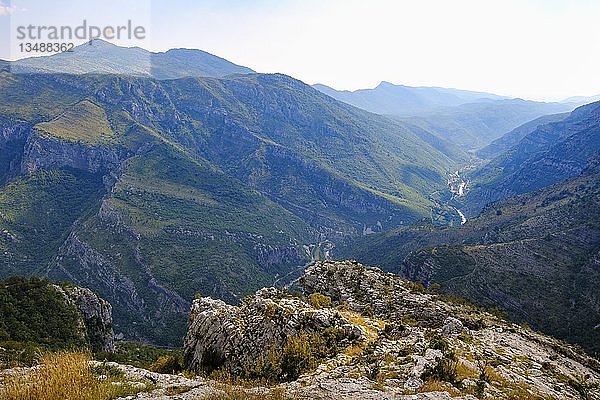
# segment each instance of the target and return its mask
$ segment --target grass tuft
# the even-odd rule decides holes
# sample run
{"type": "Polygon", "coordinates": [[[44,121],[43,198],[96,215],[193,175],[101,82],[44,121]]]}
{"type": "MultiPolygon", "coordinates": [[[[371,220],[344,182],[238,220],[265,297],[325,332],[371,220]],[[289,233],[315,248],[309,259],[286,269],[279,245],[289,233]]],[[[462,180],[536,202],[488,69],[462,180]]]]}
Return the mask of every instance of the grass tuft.
{"type": "Polygon", "coordinates": [[[94,374],[90,365],[90,357],[87,353],[73,352],[61,352],[59,353],[46,353],[40,360],[40,364],[32,369],[26,369],[13,376],[7,377],[4,385],[0,390],[0,398],[4,400],[111,400],[119,397],[133,395],[148,388],[145,384],[135,385],[131,383],[118,383],[111,379],[100,380],[94,374]]]}

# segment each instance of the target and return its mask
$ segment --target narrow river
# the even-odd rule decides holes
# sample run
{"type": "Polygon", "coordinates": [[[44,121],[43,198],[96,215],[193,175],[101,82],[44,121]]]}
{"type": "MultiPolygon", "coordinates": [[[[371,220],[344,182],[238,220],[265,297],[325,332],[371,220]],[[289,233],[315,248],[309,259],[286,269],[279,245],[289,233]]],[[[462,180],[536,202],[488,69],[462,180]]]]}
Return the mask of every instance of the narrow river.
{"type": "MultiPolygon", "coordinates": [[[[448,187],[452,194],[452,199],[462,197],[467,186],[467,182],[463,180],[460,175],[460,171],[457,171],[449,175],[448,180],[448,187]]],[[[455,207],[453,207],[459,215],[461,219],[461,225],[464,225],[467,221],[466,217],[462,211],[455,207]]]]}

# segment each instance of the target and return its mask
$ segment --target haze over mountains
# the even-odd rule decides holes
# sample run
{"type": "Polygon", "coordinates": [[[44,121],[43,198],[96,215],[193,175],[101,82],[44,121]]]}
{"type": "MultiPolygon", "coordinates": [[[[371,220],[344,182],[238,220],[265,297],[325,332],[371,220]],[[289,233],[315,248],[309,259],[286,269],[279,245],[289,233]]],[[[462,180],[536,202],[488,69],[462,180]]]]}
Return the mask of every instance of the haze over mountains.
{"type": "Polygon", "coordinates": [[[597,320],[598,226],[599,102],[575,109],[575,103],[546,103],[504,98],[492,94],[440,88],[413,88],[383,83],[371,91],[337,92],[317,84],[316,88],[282,74],[259,74],[202,51],[178,49],[158,54],[99,41],[78,47],[74,53],[5,63],[0,75],[0,275],[44,275],[90,287],[114,305],[115,329],[129,338],[170,345],[180,343],[191,301],[198,292],[235,303],[262,286],[287,284],[302,274],[305,263],[329,257],[352,257],[464,296],[479,304],[507,309],[517,318],[597,352],[592,322],[597,320]],[[464,194],[448,189],[449,175],[460,170],[464,194]],[[459,208],[470,219],[460,228],[459,208]]]}
{"type": "Polygon", "coordinates": [[[378,86],[372,89],[362,89],[354,91],[339,91],[324,85],[318,84],[312,85],[322,92],[339,100],[374,113],[401,116],[409,116],[427,113],[443,107],[451,107],[473,102],[505,99],[507,98],[489,93],[434,87],[413,87],[393,84],[388,82],[381,82],[378,86]]]}
{"type": "Polygon", "coordinates": [[[411,87],[383,82],[375,88],[352,91],[338,91],[323,85],[313,85],[319,90],[337,99],[364,109],[374,113],[388,115],[435,133],[466,150],[478,149],[501,137],[505,133],[529,121],[545,115],[569,111],[584,103],[584,99],[576,99],[559,103],[547,103],[507,98],[489,93],[432,87],[411,87]]]}

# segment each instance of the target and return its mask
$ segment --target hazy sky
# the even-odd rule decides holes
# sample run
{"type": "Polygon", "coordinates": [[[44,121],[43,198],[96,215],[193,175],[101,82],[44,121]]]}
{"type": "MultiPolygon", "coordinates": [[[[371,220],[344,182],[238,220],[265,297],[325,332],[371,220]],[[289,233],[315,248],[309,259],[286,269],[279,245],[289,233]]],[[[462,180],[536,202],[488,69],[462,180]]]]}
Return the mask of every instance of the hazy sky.
{"type": "MultiPolygon", "coordinates": [[[[375,86],[383,79],[397,84],[453,87],[494,92],[500,94],[539,99],[556,99],[577,95],[600,94],[600,0],[362,0],[286,0],[230,1],[222,0],[116,1],[106,0],[101,2],[30,0],[2,0],[11,16],[35,12],[48,19],[79,18],[88,15],[137,19],[136,11],[149,26],[151,38],[141,46],[161,51],[174,47],[200,48],[261,72],[283,72],[309,83],[323,83],[338,89],[355,89],[375,86]]],[[[9,17],[0,15],[0,23],[9,17]]]]}

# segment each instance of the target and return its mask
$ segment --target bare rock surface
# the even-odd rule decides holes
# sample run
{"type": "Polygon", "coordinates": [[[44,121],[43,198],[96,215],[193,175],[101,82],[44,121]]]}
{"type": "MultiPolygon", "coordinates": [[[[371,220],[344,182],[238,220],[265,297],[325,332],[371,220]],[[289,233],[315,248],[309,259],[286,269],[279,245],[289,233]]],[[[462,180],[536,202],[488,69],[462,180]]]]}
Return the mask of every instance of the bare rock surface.
{"type": "Polygon", "coordinates": [[[325,329],[338,328],[345,334],[334,355],[320,359],[317,367],[306,371],[297,379],[278,384],[288,395],[301,398],[328,399],[415,399],[484,398],[493,399],[516,398],[563,399],[600,399],[600,363],[577,349],[560,341],[506,321],[464,302],[427,292],[419,285],[392,274],[351,261],[324,261],[309,265],[300,281],[305,293],[300,297],[273,288],[263,289],[248,298],[239,306],[228,305],[221,301],[205,298],[194,300],[184,350],[186,368],[198,371],[225,370],[234,375],[243,374],[243,365],[269,353],[269,349],[280,349],[292,338],[303,332],[322,334],[325,329]],[[317,293],[331,302],[325,306],[310,300],[317,293]]]}

